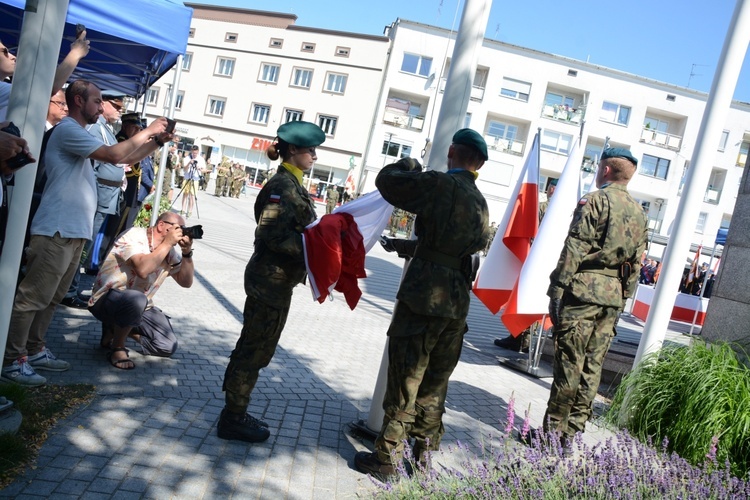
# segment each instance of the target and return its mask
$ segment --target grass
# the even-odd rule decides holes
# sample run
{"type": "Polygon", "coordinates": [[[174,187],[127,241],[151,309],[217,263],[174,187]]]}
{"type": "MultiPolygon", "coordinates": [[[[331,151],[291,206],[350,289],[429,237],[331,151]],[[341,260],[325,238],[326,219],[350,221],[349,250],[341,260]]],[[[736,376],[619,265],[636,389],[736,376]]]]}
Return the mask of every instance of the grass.
{"type": "Polygon", "coordinates": [[[681,346],[666,347],[645,360],[623,379],[605,419],[609,422],[628,429],[638,439],[658,442],[669,439],[669,448],[696,466],[705,460],[706,450],[714,448],[719,463],[729,462],[734,473],[744,478],[750,470],[750,369],[740,361],[734,350],[727,344],[708,345],[698,341],[689,347],[681,346]]]}
{"type": "Polygon", "coordinates": [[[0,396],[4,396],[13,402],[16,409],[24,416],[18,434],[0,434],[0,490],[12,482],[27,466],[31,466],[36,458],[39,449],[46,439],[48,430],[60,419],[66,417],[79,407],[89,403],[95,394],[95,387],[89,384],[57,385],[49,385],[33,388],[22,387],[14,384],[0,384],[0,396]]]}

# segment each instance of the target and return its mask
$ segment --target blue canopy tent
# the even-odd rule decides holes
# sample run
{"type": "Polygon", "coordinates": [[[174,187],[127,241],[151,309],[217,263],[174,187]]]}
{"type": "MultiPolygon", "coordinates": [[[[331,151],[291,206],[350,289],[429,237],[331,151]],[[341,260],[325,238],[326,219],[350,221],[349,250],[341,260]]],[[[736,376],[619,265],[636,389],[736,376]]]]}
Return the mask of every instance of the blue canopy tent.
{"type": "MultiPolygon", "coordinates": [[[[178,56],[185,53],[192,15],[192,10],[180,2],[171,0],[129,0],[116,2],[112,0],[70,0],[63,36],[65,42],[61,48],[60,61],[67,53],[67,45],[75,39],[77,22],[87,27],[87,38],[91,43],[89,54],[82,60],[73,74],[72,79],[85,78],[101,88],[116,90],[135,97],[139,96],[174,65],[178,56]]],[[[13,49],[17,47],[23,19],[25,0],[0,0],[0,37],[5,45],[13,49]]]]}
{"type": "Polygon", "coordinates": [[[720,228],[717,233],[716,239],[715,240],[715,244],[718,245],[726,245],[726,241],[728,232],[728,228],[720,228]]]}

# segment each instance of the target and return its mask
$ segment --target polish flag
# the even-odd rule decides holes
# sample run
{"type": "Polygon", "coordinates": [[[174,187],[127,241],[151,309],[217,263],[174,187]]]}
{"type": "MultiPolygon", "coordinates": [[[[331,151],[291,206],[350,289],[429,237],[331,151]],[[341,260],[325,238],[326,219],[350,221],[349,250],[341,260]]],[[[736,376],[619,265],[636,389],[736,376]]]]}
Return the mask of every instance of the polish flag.
{"type": "MultiPolygon", "coordinates": [[[[550,275],[557,265],[579,197],[580,181],[580,167],[582,159],[577,139],[570,152],[566,163],[539,229],[529,253],[521,269],[520,274],[501,319],[511,335],[517,336],[536,321],[540,321],[548,312],[549,298],[546,294],[550,275]]],[[[548,320],[545,325],[545,329],[552,325],[548,320]]]]}
{"type": "Polygon", "coordinates": [[[375,245],[386,226],[393,208],[378,191],[373,191],[357,199],[339,206],[330,215],[326,215],[307,226],[302,234],[305,261],[311,290],[314,299],[321,303],[335,290],[343,293],[350,308],[354,310],[361,295],[356,280],[367,277],[364,271],[365,254],[375,245]]]}
{"type": "Polygon", "coordinates": [[[522,266],[529,252],[532,238],[536,235],[538,226],[538,190],[539,168],[539,132],[537,132],[518,181],[497,232],[473,286],[473,292],[493,314],[497,314],[508,301],[518,278],[522,266]]]}

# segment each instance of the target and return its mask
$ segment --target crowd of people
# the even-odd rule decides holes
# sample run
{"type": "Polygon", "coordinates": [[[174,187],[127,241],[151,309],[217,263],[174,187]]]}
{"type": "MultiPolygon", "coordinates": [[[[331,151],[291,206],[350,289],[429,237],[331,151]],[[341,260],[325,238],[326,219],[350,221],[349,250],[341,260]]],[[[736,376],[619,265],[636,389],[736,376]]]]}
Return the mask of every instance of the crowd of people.
{"type": "MultiPolygon", "coordinates": [[[[114,369],[135,369],[125,344],[131,338],[147,355],[172,356],[179,342],[166,314],[152,303],[155,293],[169,276],[184,288],[193,285],[193,238],[184,224],[197,209],[197,190],[205,190],[214,168],[194,145],[186,156],[180,156],[164,117],[147,124],[135,113],[122,114],[124,96],[80,79],[65,85],[76,65],[89,51],[84,31],[58,70],[50,98],[37,203],[30,223],[23,275],[16,290],[1,378],[32,387],[47,382],[37,371],[65,371],[71,366],[46,348],[45,336],[57,304],[86,308],[102,323],[101,345],[114,369]],[[151,192],[165,153],[164,193],[171,202],[177,188],[182,198],[181,210],[162,213],[150,228],[132,227],[141,204],[151,192]],[[84,250],[86,271],[97,274],[90,297],[81,297],[76,278],[84,250]]],[[[390,240],[385,246],[412,260],[396,295],[398,300],[388,332],[388,364],[383,423],[372,452],[358,452],[353,463],[358,470],[381,478],[395,475],[407,440],[413,439],[415,460],[423,462],[441,443],[448,383],[461,354],[472,285],[480,252],[487,253],[497,225],[490,225],[488,205],[475,182],[488,157],[487,145],[480,134],[468,128],[455,131],[447,155],[448,172],[426,171],[411,157],[382,168],[375,182],[384,199],[395,207],[390,228],[393,237],[403,228],[408,239],[390,240]]],[[[626,188],[639,163],[628,149],[610,147],[602,152],[594,191],[579,200],[547,292],[554,335],[554,373],[543,430],[558,433],[567,447],[576,433],[584,431],[599,384],[602,362],[616,331],[618,317],[639,280],[650,284],[658,279],[658,264],[640,262],[647,243],[646,216],[626,188]]],[[[281,125],[265,154],[279,165],[266,179],[254,203],[256,226],[254,251],[245,269],[243,325],[224,375],[225,406],[216,425],[219,438],[256,443],[270,438],[269,425],[246,412],[261,370],[271,362],[291,308],[292,290],[307,279],[301,230],[316,219],[315,201],[304,185],[327,135],[314,123],[295,121],[281,125]]],[[[244,167],[224,156],[215,168],[215,196],[239,197],[249,178],[244,167]]],[[[0,131],[0,168],[4,187],[14,176],[6,161],[29,148],[23,139],[0,131]]],[[[0,78],[13,76],[15,57],[0,43],[0,78]]],[[[326,213],[330,215],[339,201],[339,190],[331,185],[326,192],[326,213]]],[[[0,82],[0,122],[4,119],[9,83],[0,82]]],[[[550,182],[546,196],[551,199],[556,183],[550,182]]],[[[540,205],[540,221],[549,206],[540,205]]]]}

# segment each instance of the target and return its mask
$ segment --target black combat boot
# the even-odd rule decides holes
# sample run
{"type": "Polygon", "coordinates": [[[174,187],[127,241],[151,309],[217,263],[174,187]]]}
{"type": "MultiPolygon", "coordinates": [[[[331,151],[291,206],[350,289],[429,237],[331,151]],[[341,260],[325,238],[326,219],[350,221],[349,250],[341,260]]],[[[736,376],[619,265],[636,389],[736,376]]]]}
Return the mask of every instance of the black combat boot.
{"type": "Polygon", "coordinates": [[[217,434],[219,438],[229,440],[239,440],[253,443],[262,442],[268,439],[270,435],[267,424],[253,417],[246,413],[242,414],[235,414],[230,412],[225,408],[221,413],[217,427],[217,434]]]}
{"type": "Polygon", "coordinates": [[[356,453],[354,460],[355,469],[365,474],[369,474],[383,483],[398,477],[398,473],[393,465],[380,462],[375,452],[369,452],[364,451],[356,453]]]}
{"type": "Polygon", "coordinates": [[[508,336],[501,339],[495,339],[494,344],[501,348],[511,350],[518,352],[529,353],[530,334],[526,331],[521,333],[518,337],[508,336]]]}

